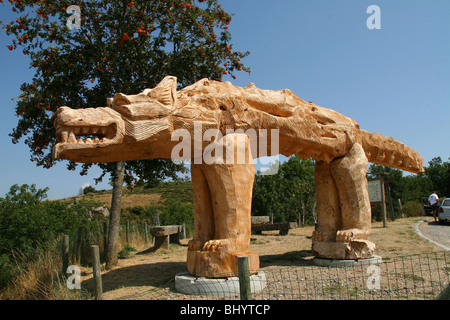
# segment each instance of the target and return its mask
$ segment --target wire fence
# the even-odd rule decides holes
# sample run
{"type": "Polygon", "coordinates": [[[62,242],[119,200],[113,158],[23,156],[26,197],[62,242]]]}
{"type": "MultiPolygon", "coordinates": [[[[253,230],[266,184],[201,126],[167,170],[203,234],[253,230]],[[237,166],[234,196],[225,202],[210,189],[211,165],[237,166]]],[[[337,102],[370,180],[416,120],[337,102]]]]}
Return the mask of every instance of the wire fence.
{"type": "MultiPolygon", "coordinates": [[[[261,268],[259,273],[250,277],[251,298],[255,300],[426,300],[435,299],[450,283],[450,254],[446,252],[434,253],[387,258],[370,265],[357,264],[352,266],[338,267],[330,266],[326,267],[317,265],[312,259],[308,262],[298,266],[280,266],[274,265],[261,268]]],[[[213,280],[209,279],[192,277],[188,275],[178,275],[171,282],[161,287],[139,291],[132,295],[120,298],[125,300],[241,300],[240,287],[239,277],[225,277],[213,280]]]]}
{"type": "MultiPolygon", "coordinates": [[[[299,257],[298,262],[290,265],[277,265],[276,261],[262,267],[258,274],[251,276],[250,281],[252,299],[263,300],[419,300],[435,299],[450,283],[450,252],[443,251],[424,254],[393,257],[380,259],[369,265],[359,264],[344,267],[320,266],[311,258],[307,259],[299,257]]],[[[190,277],[186,275],[174,275],[173,280],[163,286],[138,290],[135,294],[120,298],[127,300],[241,300],[239,277],[219,276],[214,280],[202,278],[190,277]]],[[[105,224],[98,224],[94,231],[82,231],[83,246],[76,247],[81,241],[80,234],[72,236],[73,256],[78,255],[81,247],[81,257],[90,264],[90,249],[88,245],[99,244],[102,253],[106,229],[105,224]]],[[[123,243],[139,243],[143,241],[150,244],[153,239],[148,233],[147,226],[136,224],[122,224],[121,229],[121,238],[123,243]]]]}

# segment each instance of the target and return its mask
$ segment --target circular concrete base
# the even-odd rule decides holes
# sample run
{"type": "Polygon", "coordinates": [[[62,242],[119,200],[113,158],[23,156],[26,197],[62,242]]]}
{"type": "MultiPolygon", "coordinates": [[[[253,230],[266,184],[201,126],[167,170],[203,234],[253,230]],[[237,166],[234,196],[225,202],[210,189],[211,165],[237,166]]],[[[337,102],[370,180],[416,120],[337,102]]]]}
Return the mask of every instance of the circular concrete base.
{"type": "Polygon", "coordinates": [[[374,265],[380,264],[382,262],[382,258],[376,255],[372,258],[352,260],[340,259],[329,259],[316,257],[312,260],[316,265],[326,267],[356,267],[374,265]]]}
{"type": "MultiPolygon", "coordinates": [[[[239,279],[238,277],[219,278],[218,279],[192,276],[187,272],[176,274],[175,279],[175,289],[179,292],[190,295],[217,296],[235,296],[240,294],[239,279]]],[[[266,286],[267,283],[265,273],[261,271],[257,274],[251,275],[250,278],[251,292],[254,293],[263,290],[266,286]]]]}

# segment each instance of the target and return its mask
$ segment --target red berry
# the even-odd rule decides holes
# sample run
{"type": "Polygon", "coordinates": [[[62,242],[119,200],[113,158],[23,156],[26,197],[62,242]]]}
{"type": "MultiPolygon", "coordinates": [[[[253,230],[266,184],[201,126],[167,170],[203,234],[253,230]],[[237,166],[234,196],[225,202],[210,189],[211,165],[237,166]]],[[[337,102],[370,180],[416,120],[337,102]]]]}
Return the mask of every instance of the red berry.
{"type": "Polygon", "coordinates": [[[137,31],[140,36],[142,36],[146,35],[147,31],[143,29],[139,28],[138,31],[137,31]]]}

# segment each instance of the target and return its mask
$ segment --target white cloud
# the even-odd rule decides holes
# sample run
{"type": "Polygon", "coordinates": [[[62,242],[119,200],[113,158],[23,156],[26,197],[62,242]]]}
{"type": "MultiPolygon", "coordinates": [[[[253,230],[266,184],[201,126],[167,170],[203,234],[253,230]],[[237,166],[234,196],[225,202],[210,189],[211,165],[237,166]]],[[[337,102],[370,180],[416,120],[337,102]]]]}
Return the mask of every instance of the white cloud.
{"type": "Polygon", "coordinates": [[[91,184],[87,182],[83,184],[82,183],[81,190],[83,190],[87,187],[92,185],[91,184]]]}

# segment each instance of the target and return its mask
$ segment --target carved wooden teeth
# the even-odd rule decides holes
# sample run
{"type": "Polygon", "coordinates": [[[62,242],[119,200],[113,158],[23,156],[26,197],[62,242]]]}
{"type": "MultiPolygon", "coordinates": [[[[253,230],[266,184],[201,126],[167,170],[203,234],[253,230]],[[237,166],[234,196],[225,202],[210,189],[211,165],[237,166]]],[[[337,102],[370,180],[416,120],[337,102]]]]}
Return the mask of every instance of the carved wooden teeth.
{"type": "Polygon", "coordinates": [[[76,137],[74,133],[72,132],[69,133],[68,143],[76,143],[76,137]]]}
{"type": "Polygon", "coordinates": [[[108,131],[108,127],[65,127],[58,129],[60,139],[60,142],[64,143],[77,144],[95,144],[104,143],[110,140],[105,137],[108,131]],[[99,137],[88,137],[84,139],[80,137],[76,137],[79,135],[93,135],[93,136],[97,135],[99,137]]]}

